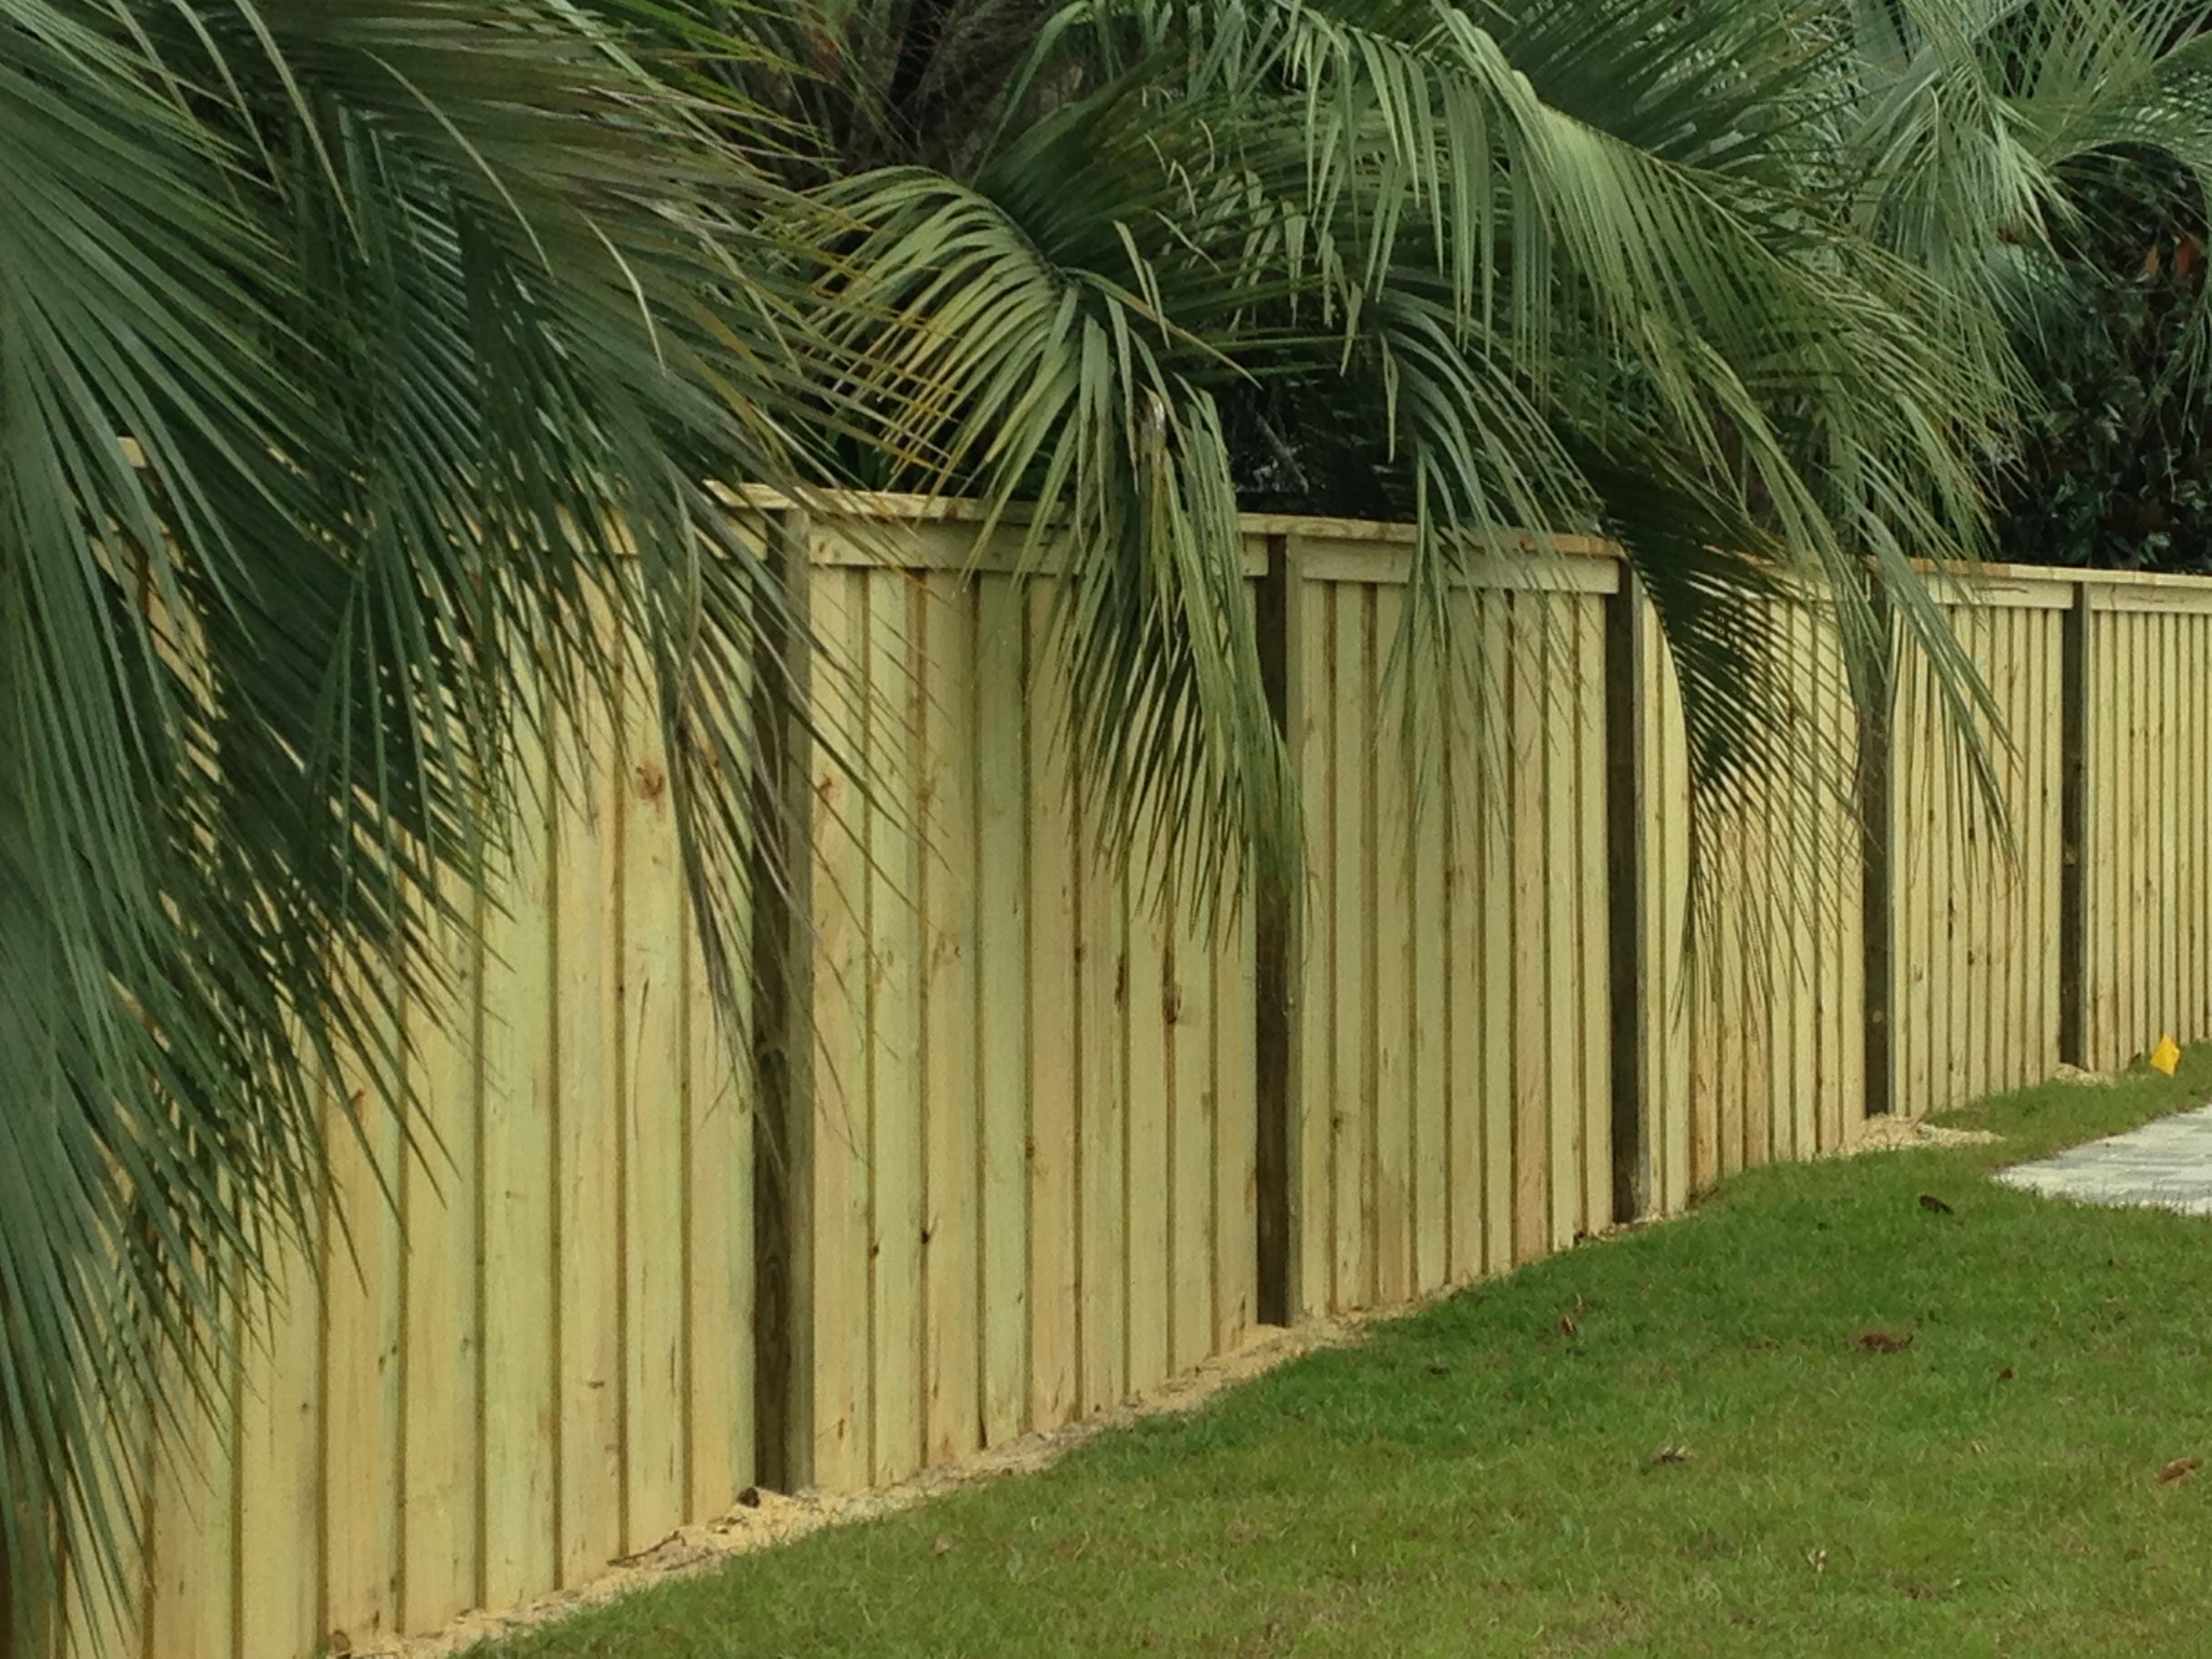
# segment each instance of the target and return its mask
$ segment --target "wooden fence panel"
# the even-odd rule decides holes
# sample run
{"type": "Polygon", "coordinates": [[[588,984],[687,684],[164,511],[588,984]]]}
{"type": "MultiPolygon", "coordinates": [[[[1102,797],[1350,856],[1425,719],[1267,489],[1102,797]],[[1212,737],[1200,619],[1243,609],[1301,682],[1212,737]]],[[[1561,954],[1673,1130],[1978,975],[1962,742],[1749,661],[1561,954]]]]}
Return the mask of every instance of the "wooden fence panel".
{"type": "Polygon", "coordinates": [[[860,734],[866,776],[848,779],[827,752],[817,756],[814,1268],[813,1480],[829,1488],[879,1485],[1112,1406],[1242,1340],[1253,1319],[1253,941],[1243,919],[1220,936],[1155,902],[1137,871],[1117,871],[1103,854],[1103,818],[1057,745],[1068,691],[1052,630],[1050,578],[1018,580],[1005,550],[977,549],[971,526],[814,521],[810,536],[812,611],[828,658],[817,671],[817,719],[836,744],[860,734]]]}
{"type": "Polygon", "coordinates": [[[1771,1161],[1814,1157],[1845,1144],[1864,1116],[1864,1031],[1858,993],[1864,945],[1854,810],[1842,789],[1854,722],[1838,641],[1819,608],[1796,605],[1778,613],[1778,636],[1790,660],[1785,682],[1793,718],[1837,746],[1826,776],[1810,772],[1759,781],[1734,810],[1716,812],[1701,878],[1711,884],[1692,924],[1690,891],[1691,790],[1682,705],[1670,658],[1647,606],[1636,624],[1645,631],[1640,729],[1646,800],[1642,826],[1645,908],[1641,1030],[1656,1213],[1674,1213],[1728,1173],[1771,1161]]]}
{"type": "Polygon", "coordinates": [[[1892,796],[1893,874],[1899,906],[1892,977],[1895,1022],[1891,1095],[1898,1115],[1918,1118],[1990,1092],[2041,1081],[2058,1063],[2058,890],[2063,797],[2060,705],[2064,613],[2072,599],[2068,583],[2009,579],[1991,583],[1971,601],[1945,605],[1954,634],[1993,694],[2002,730],[1988,743],[2009,823],[2011,846],[1975,804],[1966,765],[1934,692],[1931,669],[1917,653],[1906,656],[1899,689],[1892,796]]]}
{"type": "Polygon", "coordinates": [[[2148,1051],[2163,1034],[2185,1042],[2212,1032],[2212,933],[2205,913],[2212,900],[2212,814],[2204,811],[2206,766],[2212,747],[2212,589],[2182,580],[2135,578],[2098,580],[2089,585],[2087,729],[2086,1040],[2087,1065],[2109,1069],[2148,1051]]]}
{"type": "MultiPolygon", "coordinates": [[[[1615,1125],[1636,1127],[1634,1189],[1663,1215],[1744,1165],[1824,1154],[1855,1134],[1869,1099],[1865,917],[1852,803],[1789,777],[1748,795],[1701,850],[1717,896],[1688,955],[1692,835],[1681,700],[1654,617],[1596,548],[1546,563],[1496,559],[1441,602],[1474,693],[1457,723],[1410,722],[1392,653],[1411,600],[1404,527],[1253,520],[1247,568],[1279,556],[1288,744],[1307,812],[1309,877],[1283,961],[1289,1018],[1262,1054],[1252,918],[1211,931],[1102,857],[1105,811],[1059,743],[1073,688],[1052,626],[1054,577],[1017,575],[1012,543],[894,501],[852,517],[792,515],[817,638],[805,812],[805,996],[780,1015],[809,1046],[787,1238],[799,1325],[770,1333],[800,1360],[799,1400],[755,1391],[755,1086],[717,1028],[678,868],[665,760],[635,687],[612,717],[526,759],[534,780],[568,787],[518,852],[506,902],[481,902],[482,940],[444,945],[456,1007],[400,1011],[406,1066],[426,1105],[424,1156],[410,1160],[361,1078],[331,1079],[325,1097],[343,1216],[278,1273],[279,1308],[221,1375],[181,1455],[152,1456],[134,1425],[124,1468],[151,1538],[139,1592],[120,1610],[66,1573],[60,1652],[181,1659],[295,1659],[341,1634],[356,1648],[583,1581],[681,1525],[724,1514],[755,1474],[756,1406],[796,1424],[795,1473],[831,1489],[878,1485],[1111,1407],[1246,1340],[1257,1316],[1261,1111],[1285,1109],[1291,1316],[1403,1303],[1548,1254],[1614,1222],[1615,1125]]],[[[1891,906],[1887,1096],[1914,1117],[2046,1075],[2057,1060],[2068,686],[2077,675],[2085,802],[2080,992],[2087,1063],[2116,1066],[2156,1040],[2212,1036],[2212,583],[2004,570],[1941,597],[2011,737],[1996,754],[2014,858],[1970,811],[1923,666],[1905,659],[1885,777],[1891,906]],[[2067,613],[2087,585],[2079,655],[2067,613]]],[[[1834,637],[1814,605],[1779,615],[1798,718],[1846,744],[1851,717],[1834,637]]]]}
{"type": "Polygon", "coordinates": [[[402,1156],[397,1128],[360,1079],[330,1087],[330,1135],[344,1212],[323,1230],[320,1297],[304,1259],[280,1263],[276,1305],[214,1390],[216,1413],[193,1422],[190,1460],[157,1460],[149,1512],[149,1571],[139,1606],[115,1618],[89,1604],[70,1619],[70,1651],[159,1659],[302,1659],[326,1641],[358,1646],[582,1582],[681,1525],[726,1514],[752,1476],[750,1296],[750,1107],[711,1011],[675,867],[664,768],[633,700],[629,744],[586,733],[597,771],[517,853],[513,886],[483,910],[482,942],[446,946],[453,1006],[405,1010],[406,1066],[421,1099],[420,1157],[402,1156]]]}
{"type": "Polygon", "coordinates": [[[1468,649],[1453,667],[1470,676],[1472,713],[1427,753],[1404,717],[1411,673],[1392,672],[1409,566],[1404,549],[1355,535],[1288,535],[1292,703],[1305,716],[1290,736],[1306,806],[1310,865],[1293,1107],[1300,1305],[1310,1312],[1388,1305],[1552,1252],[1613,1220],[1607,939],[1604,605],[1620,581],[1611,561],[1576,557],[1450,595],[1449,623],[1468,649]]]}

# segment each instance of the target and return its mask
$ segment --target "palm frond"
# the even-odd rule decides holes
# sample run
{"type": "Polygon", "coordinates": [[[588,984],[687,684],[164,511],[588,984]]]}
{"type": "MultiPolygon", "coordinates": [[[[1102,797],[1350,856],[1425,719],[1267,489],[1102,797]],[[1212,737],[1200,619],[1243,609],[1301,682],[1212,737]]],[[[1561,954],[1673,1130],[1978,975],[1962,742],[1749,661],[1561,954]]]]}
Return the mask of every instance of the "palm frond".
{"type": "Polygon", "coordinates": [[[18,1060],[0,1090],[9,1197],[0,1225],[0,1519],[19,1623],[38,1613],[51,1516],[69,1555],[115,1574],[128,1550],[104,1424],[190,1410],[239,1293],[317,1214],[327,1188],[315,1079],[343,1069],[375,1080],[367,1111],[405,1109],[399,1059],[385,1037],[394,994],[441,1005],[432,927],[459,921],[441,894],[489,879],[519,805],[507,757],[533,685],[556,708],[605,696],[629,644],[657,682],[700,914],[727,917],[751,832],[727,800],[751,757],[749,658],[776,592],[708,483],[782,476],[785,422],[805,404],[771,254],[755,240],[768,183],[728,137],[743,105],[680,97],[643,67],[651,40],[562,6],[481,9],[427,0],[329,6],[240,2],[217,9],[0,4],[0,705],[10,729],[0,787],[0,1028],[18,1060]]]}

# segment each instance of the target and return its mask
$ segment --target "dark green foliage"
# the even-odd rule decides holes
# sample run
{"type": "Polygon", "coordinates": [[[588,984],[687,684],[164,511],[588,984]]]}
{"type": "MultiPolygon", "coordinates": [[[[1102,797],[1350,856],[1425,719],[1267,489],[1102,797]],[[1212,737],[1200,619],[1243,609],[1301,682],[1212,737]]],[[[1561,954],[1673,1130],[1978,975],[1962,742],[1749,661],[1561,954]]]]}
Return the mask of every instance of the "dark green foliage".
{"type": "Polygon", "coordinates": [[[2000,473],[1996,483],[1995,556],[2009,562],[2124,569],[2212,571],[2212,383],[2191,337],[2201,326],[2206,271],[2203,212],[2191,180],[2152,156],[2101,157],[2068,179],[2081,214],[2060,241],[2058,277],[2021,333],[2021,350],[2033,371],[2042,398],[2028,410],[2017,465],[2000,473]]]}

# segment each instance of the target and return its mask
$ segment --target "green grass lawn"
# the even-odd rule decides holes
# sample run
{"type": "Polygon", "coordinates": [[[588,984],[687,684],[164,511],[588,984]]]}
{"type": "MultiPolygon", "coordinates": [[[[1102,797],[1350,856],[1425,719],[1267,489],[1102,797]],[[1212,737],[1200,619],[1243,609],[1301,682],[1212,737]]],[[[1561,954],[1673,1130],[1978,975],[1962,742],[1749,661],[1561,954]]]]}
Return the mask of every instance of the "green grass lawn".
{"type": "Polygon", "coordinates": [[[1102,1654],[2055,1654],[2212,1652],[2212,1224],[2166,1214],[2059,1206],[1993,1186],[1985,1171],[2212,1095],[2212,1050],[2195,1050],[2175,1082],[2148,1076],[2115,1089],[2043,1087],[1947,1121],[1994,1129],[2004,1143],[1761,1170],[1734,1181],[1687,1218],[1574,1252],[1377,1330],[1362,1346],[1306,1357],[1200,1412],[1105,1436],[1042,1475],[982,1485],[890,1520],[832,1531],[481,1651],[509,1659],[720,1656],[1102,1654]],[[1870,1328],[1912,1338],[1902,1352],[1868,1352],[1858,1339],[1870,1328]],[[2202,1474],[2160,1485],[2169,1461],[2201,1455],[2202,1474]]]}

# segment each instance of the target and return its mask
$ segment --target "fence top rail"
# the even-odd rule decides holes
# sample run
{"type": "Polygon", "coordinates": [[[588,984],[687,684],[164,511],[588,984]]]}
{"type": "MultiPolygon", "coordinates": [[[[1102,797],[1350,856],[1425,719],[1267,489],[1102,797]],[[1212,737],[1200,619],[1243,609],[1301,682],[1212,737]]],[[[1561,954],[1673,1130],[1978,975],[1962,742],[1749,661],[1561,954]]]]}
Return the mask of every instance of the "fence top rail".
{"type": "MultiPolygon", "coordinates": [[[[1939,580],[1939,597],[1946,603],[2044,609],[2070,605],[2073,590],[2087,586],[2092,610],[2212,610],[2212,576],[1995,562],[1956,568],[1915,560],[1915,569],[1939,580]]],[[[715,493],[731,504],[770,513],[802,507],[821,519],[846,523],[909,526],[981,525],[994,517],[988,501],[918,493],[833,489],[811,490],[801,500],[769,486],[751,484],[732,489],[716,485],[715,493]]],[[[1248,569],[1256,574],[1267,569],[1267,544],[1279,538],[1328,545],[1333,559],[1358,544],[1390,550],[1411,547],[1419,533],[1409,523],[1306,514],[1261,513],[1240,515],[1248,569]]],[[[951,556],[948,545],[902,541],[895,557],[890,545],[834,553],[829,562],[886,565],[915,556],[922,568],[955,568],[965,561],[951,556]]],[[[1549,550],[1571,562],[1620,562],[1623,550],[1616,542],[1582,534],[1548,538],[1549,550]]],[[[1012,529],[1034,521],[1033,510],[1025,503],[1010,503],[997,512],[995,521],[1012,529]]],[[[1569,577],[1564,586],[1610,592],[1619,584],[1588,577],[1569,577]]],[[[1008,556],[987,555],[978,569],[1012,568],[1008,556]]],[[[1535,538],[1509,538],[1534,551],[1535,538]]],[[[830,549],[826,541],[816,550],[818,559],[830,549]]]]}

